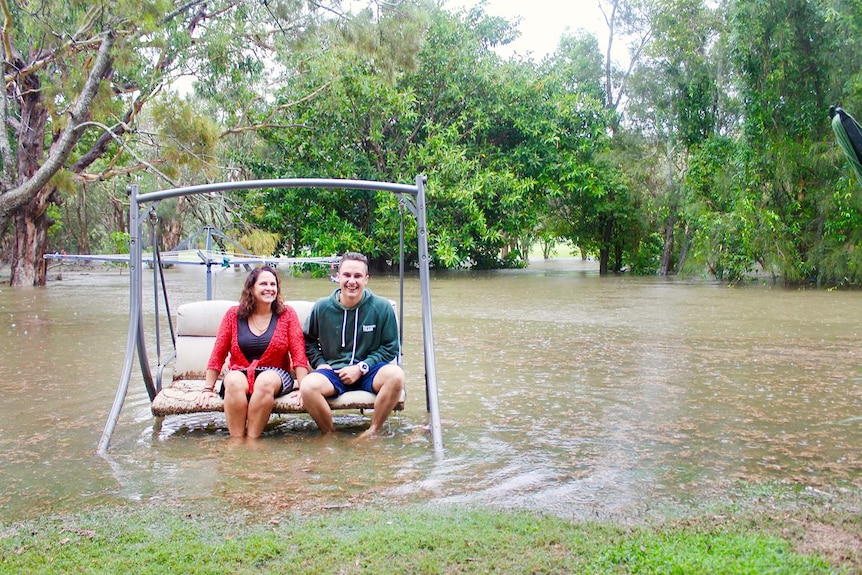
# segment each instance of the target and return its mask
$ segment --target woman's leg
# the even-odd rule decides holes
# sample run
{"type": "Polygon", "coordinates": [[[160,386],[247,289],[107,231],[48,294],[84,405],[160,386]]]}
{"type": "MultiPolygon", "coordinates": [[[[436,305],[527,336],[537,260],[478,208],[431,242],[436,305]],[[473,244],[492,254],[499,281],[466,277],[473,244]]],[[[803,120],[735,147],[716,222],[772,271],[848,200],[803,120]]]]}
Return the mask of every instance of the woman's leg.
{"type": "Polygon", "coordinates": [[[240,371],[230,371],[225,375],[223,384],[225,389],[224,400],[224,411],[227,422],[229,433],[231,437],[244,437],[246,433],[246,423],[249,405],[247,397],[248,381],[245,373],[240,371]]]}
{"type": "Polygon", "coordinates": [[[255,378],[254,390],[248,402],[247,425],[247,434],[251,439],[260,437],[271,416],[275,398],[282,391],[282,382],[280,373],[269,370],[258,373],[255,378]]]}

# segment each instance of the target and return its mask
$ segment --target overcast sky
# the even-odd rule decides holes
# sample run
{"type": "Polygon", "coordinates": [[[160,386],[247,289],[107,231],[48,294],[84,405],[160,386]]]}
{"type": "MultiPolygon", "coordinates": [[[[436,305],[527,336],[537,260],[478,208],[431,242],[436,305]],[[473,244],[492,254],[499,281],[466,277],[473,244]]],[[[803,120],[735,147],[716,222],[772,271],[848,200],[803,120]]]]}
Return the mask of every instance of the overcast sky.
{"type": "MultiPolygon", "coordinates": [[[[520,38],[500,52],[504,57],[514,52],[526,55],[530,51],[534,60],[539,60],[556,49],[561,34],[568,28],[573,31],[579,28],[587,29],[597,36],[602,46],[606,33],[606,28],[598,7],[598,0],[488,0],[485,10],[488,14],[506,17],[510,19],[521,17],[519,28],[521,34],[520,38]]],[[[478,0],[447,0],[447,6],[453,9],[477,5],[478,0]]]]}

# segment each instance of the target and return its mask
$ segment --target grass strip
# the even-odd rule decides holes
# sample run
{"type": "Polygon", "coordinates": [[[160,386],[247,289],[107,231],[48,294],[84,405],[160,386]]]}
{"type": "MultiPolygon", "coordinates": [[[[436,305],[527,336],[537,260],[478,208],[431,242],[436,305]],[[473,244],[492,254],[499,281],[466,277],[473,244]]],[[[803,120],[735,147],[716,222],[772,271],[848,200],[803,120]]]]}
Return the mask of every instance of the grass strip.
{"type": "Polygon", "coordinates": [[[599,573],[618,574],[804,574],[837,573],[819,557],[794,553],[789,543],[770,534],[745,532],[743,528],[703,525],[627,527],[602,523],[575,523],[554,517],[526,512],[504,512],[485,509],[416,506],[392,510],[372,509],[342,511],[315,518],[300,517],[260,520],[243,513],[223,514],[178,513],[175,509],[116,508],[4,526],[0,534],[0,573],[57,574],[149,574],[180,573],[195,575],[278,573],[305,574],[527,574],[599,573]]]}

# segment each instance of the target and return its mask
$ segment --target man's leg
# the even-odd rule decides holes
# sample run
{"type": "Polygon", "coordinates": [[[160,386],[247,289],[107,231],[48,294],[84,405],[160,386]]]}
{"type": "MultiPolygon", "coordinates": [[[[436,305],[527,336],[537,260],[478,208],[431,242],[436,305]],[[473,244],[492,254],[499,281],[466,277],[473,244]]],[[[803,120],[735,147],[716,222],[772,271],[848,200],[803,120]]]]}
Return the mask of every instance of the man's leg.
{"type": "Polygon", "coordinates": [[[331,410],[325,398],[334,394],[336,390],[330,381],[322,374],[315,372],[311,372],[301,381],[300,392],[303,407],[317,424],[322,434],[329,434],[335,431],[331,410]]]}
{"type": "Polygon", "coordinates": [[[372,386],[377,395],[375,400],[371,426],[361,435],[365,436],[376,434],[385,422],[400,399],[404,384],[404,372],[399,366],[392,364],[387,364],[378,371],[374,378],[372,386]]]}
{"type": "Polygon", "coordinates": [[[271,416],[276,393],[280,393],[282,386],[281,376],[276,371],[263,371],[256,375],[254,389],[248,403],[247,426],[247,435],[251,438],[259,438],[271,416]]]}

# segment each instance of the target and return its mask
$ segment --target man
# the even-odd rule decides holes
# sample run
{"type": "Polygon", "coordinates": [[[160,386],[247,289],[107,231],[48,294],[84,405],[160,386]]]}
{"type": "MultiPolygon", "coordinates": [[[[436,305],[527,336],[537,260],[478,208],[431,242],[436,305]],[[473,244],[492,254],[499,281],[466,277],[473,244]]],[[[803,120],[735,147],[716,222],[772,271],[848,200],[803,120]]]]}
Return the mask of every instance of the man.
{"type": "Polygon", "coordinates": [[[374,435],[379,431],[399,400],[403,389],[404,375],[402,368],[390,362],[399,354],[398,328],[395,314],[389,301],[373,294],[366,286],[369,279],[367,258],[360,253],[347,252],[342,257],[338,270],[339,287],[328,297],[317,301],[308,317],[305,335],[308,360],[314,371],[305,376],[300,386],[300,395],[303,406],[315,421],[323,434],[335,432],[331,411],[326,399],[353,390],[365,390],[376,394],[371,424],[362,437],[374,435]]]}

